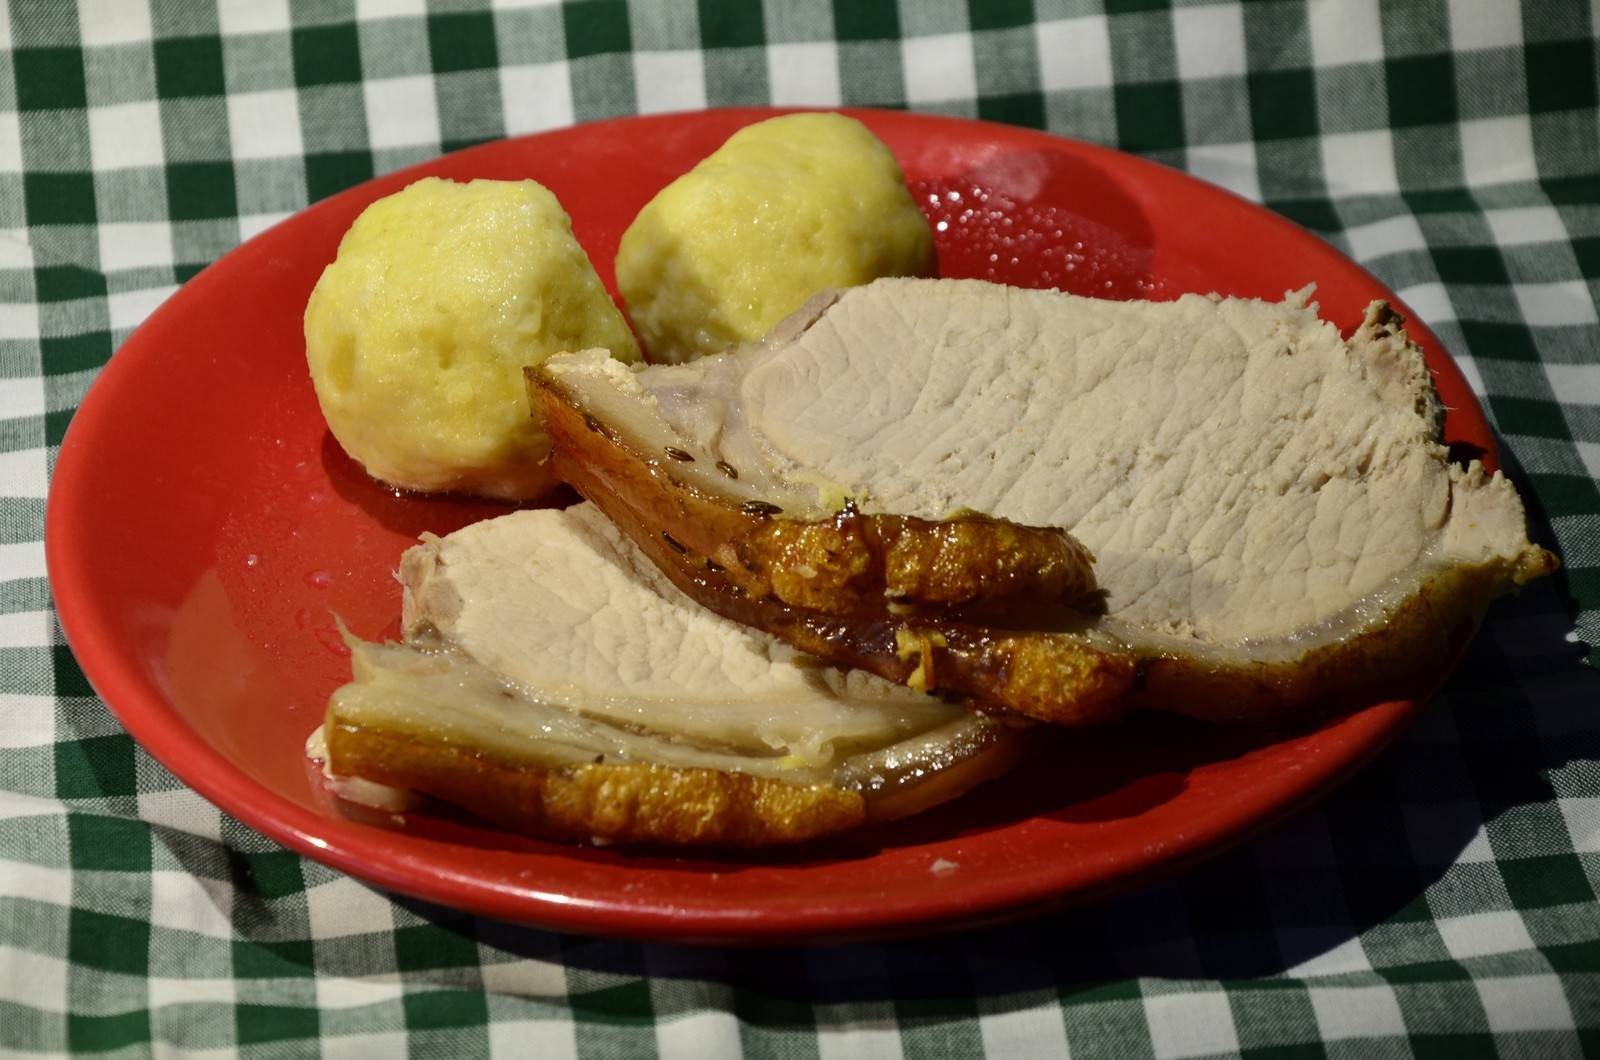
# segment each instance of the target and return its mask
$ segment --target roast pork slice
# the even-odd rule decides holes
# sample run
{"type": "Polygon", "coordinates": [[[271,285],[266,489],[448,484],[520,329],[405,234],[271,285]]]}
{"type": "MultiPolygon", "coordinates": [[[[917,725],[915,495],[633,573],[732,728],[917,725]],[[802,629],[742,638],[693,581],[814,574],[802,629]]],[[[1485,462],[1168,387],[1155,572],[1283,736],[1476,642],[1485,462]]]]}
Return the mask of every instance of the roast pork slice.
{"type": "MultiPolygon", "coordinates": [[[[1435,667],[1494,596],[1555,568],[1553,556],[1529,542],[1521,500],[1503,476],[1453,464],[1441,442],[1442,411],[1425,364],[1393,309],[1376,302],[1348,341],[1318,316],[1307,289],[1279,303],[1189,295],[1164,303],[1103,301],[966,280],[884,280],[816,298],[759,345],[683,365],[628,370],[587,352],[551,358],[536,375],[563,472],[642,541],[662,514],[642,505],[580,432],[696,453],[697,468],[734,467],[748,500],[811,514],[852,503],[859,511],[934,521],[971,510],[1023,527],[1067,529],[1092,552],[1105,611],[1083,626],[1037,609],[1034,595],[985,609],[955,604],[903,620],[890,639],[922,638],[938,687],[989,705],[1068,722],[1111,715],[1108,698],[1169,709],[1209,718],[1257,721],[1403,684],[1435,667]],[[1080,673],[1099,657],[1103,680],[1051,687],[1051,672],[1080,673]],[[1033,661],[1058,656],[1070,664],[1034,669],[1033,661]],[[1103,701],[1093,711],[1080,709],[1085,693],[1103,701]],[[1035,675],[1018,692],[1018,667],[1035,675]]],[[[881,664],[882,624],[843,621],[823,636],[793,632],[794,614],[702,575],[690,589],[709,606],[763,626],[830,660],[909,680],[911,668],[881,664]]],[[[716,548],[652,551],[685,574],[716,548]]]]}
{"type": "Polygon", "coordinates": [[[470,526],[444,538],[427,538],[402,559],[404,644],[353,643],[355,679],[332,696],[324,729],[331,773],[433,795],[520,830],[561,838],[753,846],[810,839],[861,823],[914,812],[960,793],[1008,764],[1018,744],[1013,728],[862,672],[833,669],[771,637],[714,615],[684,596],[594,507],[582,505],[563,511],[522,511],[470,526]]]}

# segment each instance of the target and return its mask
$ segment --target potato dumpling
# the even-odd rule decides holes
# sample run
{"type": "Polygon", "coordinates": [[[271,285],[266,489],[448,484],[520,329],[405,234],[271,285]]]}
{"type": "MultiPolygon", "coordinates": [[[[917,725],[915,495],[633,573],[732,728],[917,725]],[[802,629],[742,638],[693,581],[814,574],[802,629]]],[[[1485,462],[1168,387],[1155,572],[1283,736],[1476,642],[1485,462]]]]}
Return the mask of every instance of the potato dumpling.
{"type": "Polygon", "coordinates": [[[838,114],[817,113],[782,116],[746,127],[646,204],[622,238],[616,258],[617,283],[632,321],[653,361],[680,362],[759,337],[821,289],[862,284],[883,276],[930,275],[934,265],[931,231],[905,186],[903,174],[889,150],[858,121],[838,114]]]}
{"type": "Polygon", "coordinates": [[[370,205],[349,229],[308,301],[304,323],[310,375],[327,422],[339,443],[376,478],[402,488],[423,491],[457,491],[513,501],[535,497],[557,481],[546,460],[551,444],[530,409],[522,369],[556,352],[604,347],[626,362],[640,358],[634,338],[572,233],[570,220],[552,193],[535,182],[475,181],[464,184],[429,177],[370,205]]]}

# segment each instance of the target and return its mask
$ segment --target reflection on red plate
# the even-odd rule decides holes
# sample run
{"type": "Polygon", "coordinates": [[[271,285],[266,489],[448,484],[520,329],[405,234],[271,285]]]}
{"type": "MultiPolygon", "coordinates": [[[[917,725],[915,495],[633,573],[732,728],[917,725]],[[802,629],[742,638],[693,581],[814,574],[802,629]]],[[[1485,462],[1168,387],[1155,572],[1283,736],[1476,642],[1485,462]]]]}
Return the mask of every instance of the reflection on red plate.
{"type": "MultiPolygon", "coordinates": [[[[420,531],[445,532],[504,509],[487,503],[397,496],[367,479],[328,437],[304,370],[301,316],[306,297],[348,224],[367,203],[424,175],[539,179],[571,212],[576,233],[608,283],[617,239],[640,205],[738,127],[771,112],[740,110],[618,120],[480,146],[363,185],[312,207],[226,256],[175,294],[117,353],[84,400],[61,448],[47,513],[47,561],[65,631],[92,683],[135,737],[179,777],[230,813],[293,848],[383,887],[488,915],[583,932],[702,941],[771,942],[889,935],[945,928],[1044,909],[1169,871],[1297,808],[1366,761],[1417,711],[1413,702],[1378,703],[1308,734],[1256,742],[1167,719],[1106,733],[1058,735],[1028,767],[924,818],[817,848],[765,856],[675,857],[569,847],[513,837],[448,815],[416,815],[399,831],[330,815],[308,782],[300,748],[349,666],[332,616],[368,638],[395,632],[399,598],[391,571],[420,531]]],[[[1324,314],[1347,330],[1370,299],[1395,297],[1364,271],[1294,225],[1212,187],[1146,161],[1039,133],[936,116],[858,112],[896,154],[936,231],[942,272],[1111,297],[1174,297],[1188,290],[1274,298],[1315,280],[1324,314]]],[[[1431,333],[1414,326],[1449,409],[1449,440],[1493,452],[1489,430],[1462,377],[1431,333]]]]}

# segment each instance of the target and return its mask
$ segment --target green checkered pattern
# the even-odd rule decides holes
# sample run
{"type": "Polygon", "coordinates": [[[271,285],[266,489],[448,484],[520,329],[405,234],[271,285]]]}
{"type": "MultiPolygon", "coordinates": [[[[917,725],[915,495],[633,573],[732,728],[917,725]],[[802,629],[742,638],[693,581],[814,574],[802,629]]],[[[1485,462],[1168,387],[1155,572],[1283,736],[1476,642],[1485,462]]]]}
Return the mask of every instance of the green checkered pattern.
{"type": "Polygon", "coordinates": [[[1267,0],[1263,2],[800,0],[496,0],[217,0],[12,0],[0,27],[0,1053],[520,1056],[1027,1057],[1550,1057],[1600,1054],[1600,676],[1579,661],[1600,641],[1600,141],[1595,32],[1600,13],[1575,0],[1267,0]],[[78,401],[114,348],[176,285],[265,225],[354,182],[473,142],[634,112],[762,103],[912,107],[1035,126],[1144,153],[1266,203],[1348,251],[1403,296],[1454,352],[1495,423],[1538,539],[1562,552],[1563,573],[1498,606],[1447,691],[1397,748],[1320,808],[1174,881],[1051,919],[944,940],[814,951],[725,952],[593,941],[486,921],[381,893],[273,846],[186,790],[130,740],[91,692],[55,624],[42,563],[42,501],[56,447],[78,401]]]}

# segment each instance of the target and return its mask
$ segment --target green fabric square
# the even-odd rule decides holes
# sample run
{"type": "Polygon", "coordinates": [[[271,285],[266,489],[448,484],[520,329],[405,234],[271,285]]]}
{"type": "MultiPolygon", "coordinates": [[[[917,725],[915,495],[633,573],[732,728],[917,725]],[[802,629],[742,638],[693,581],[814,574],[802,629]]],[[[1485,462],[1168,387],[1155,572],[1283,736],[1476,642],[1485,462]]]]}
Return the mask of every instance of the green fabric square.
{"type": "Polygon", "coordinates": [[[1249,74],[1247,80],[1252,127],[1257,138],[1266,140],[1304,138],[1318,135],[1316,88],[1312,72],[1308,70],[1276,70],[1249,74]]]}
{"type": "Polygon", "coordinates": [[[1531,362],[1539,362],[1538,352],[1527,329],[1523,325],[1468,319],[1463,319],[1459,324],[1469,349],[1475,358],[1490,358],[1531,362]]]}
{"type": "Polygon", "coordinates": [[[109,971],[120,972],[142,977],[148,974],[150,925],[142,920],[99,913],[74,907],[70,916],[68,947],[68,959],[73,963],[109,971]]]}
{"type": "Polygon", "coordinates": [[[56,788],[57,796],[64,799],[92,798],[116,795],[133,795],[137,792],[134,744],[131,738],[124,734],[59,742],[54,747],[56,788]]]}
{"type": "Polygon", "coordinates": [[[341,24],[295,28],[291,35],[294,76],[297,84],[303,86],[360,81],[362,76],[358,34],[354,24],[341,24]]]}
{"type": "Polygon", "coordinates": [[[131,1048],[142,1049],[151,1041],[151,1027],[148,1009],[137,1009],[131,1011],[109,1015],[86,1015],[69,1012],[66,1017],[68,1047],[74,1055],[105,1052],[131,1048]]]}
{"type": "Polygon", "coordinates": [[[58,224],[93,224],[96,220],[96,205],[93,177],[90,173],[76,172],[47,173],[29,172],[23,176],[27,222],[31,226],[58,224]]]}
{"type": "MultiPolygon", "coordinates": [[[[1322,1045],[1310,1042],[1298,1044],[1280,1044],[1254,1047],[1242,1046],[1238,1054],[1240,1060],[1324,1060],[1329,1054],[1322,1045]]],[[[1282,1026],[1283,1014],[1279,1012],[1272,1012],[1265,1026],[1282,1026]]],[[[1237,1021],[1248,1029],[1252,1025],[1245,1021],[1237,1021]]],[[[1315,1031],[1307,1031],[1308,1035],[1315,1031]]]]}
{"type": "Polygon", "coordinates": [[[295,939],[273,942],[256,941],[236,938],[232,943],[232,969],[235,976],[241,978],[277,979],[284,978],[309,977],[314,974],[314,957],[313,944],[310,939],[295,939]]]}
{"type": "Polygon", "coordinates": [[[45,434],[45,443],[50,446],[59,446],[64,439],[66,430],[76,409],[63,409],[47,412],[44,418],[45,434]]]}
{"type": "Polygon", "coordinates": [[[762,8],[759,3],[727,3],[720,0],[698,0],[701,46],[708,48],[735,48],[761,46],[765,40],[762,8]]]}
{"type": "MultiPolygon", "coordinates": [[[[1556,854],[1552,855],[1499,861],[1498,866],[1512,900],[1520,909],[1579,903],[1593,903],[1596,896],[1585,875],[1577,855],[1556,854]]],[[[1503,399],[1494,401],[1496,415],[1505,433],[1518,433],[1505,426],[1501,409],[1503,399]]],[[[1550,409],[1559,408],[1551,404],[1550,409]]]]}
{"type": "Polygon", "coordinates": [[[1034,22],[1035,14],[1032,0],[968,0],[967,7],[970,27],[977,31],[1029,26],[1034,22]]]}
{"type": "Polygon", "coordinates": [[[239,1004],[236,1009],[238,1041],[240,1045],[289,1040],[313,1040],[319,1036],[319,1022],[317,1009],[294,1006],[239,1004]]]}
{"type": "Polygon", "coordinates": [[[1501,432],[1506,434],[1565,439],[1572,438],[1560,405],[1555,402],[1528,398],[1504,397],[1491,397],[1490,402],[1495,421],[1501,432]]]}
{"type": "Polygon", "coordinates": [[[440,73],[456,71],[495,68],[498,63],[495,32],[494,17],[490,12],[429,15],[427,26],[432,69],[440,73]]]}
{"type": "Polygon", "coordinates": [[[395,929],[394,940],[397,967],[406,971],[422,971],[443,968],[474,967],[479,962],[476,940],[432,923],[395,929]]]}
{"type": "Polygon", "coordinates": [[[298,893],[304,890],[301,859],[292,852],[281,850],[250,852],[230,850],[228,855],[230,875],[233,885],[243,893],[271,900],[298,893]]]}
{"type": "MultiPolygon", "coordinates": [[[[1529,476],[1538,500],[1548,518],[1553,518],[1600,513],[1600,487],[1593,478],[1582,475],[1536,474],[1529,476]]],[[[1563,574],[1570,577],[1573,572],[1567,569],[1563,574]]],[[[1556,398],[1564,396],[1557,393],[1556,398]]]]}
{"type": "Polygon", "coordinates": [[[216,37],[178,37],[157,40],[154,45],[156,77],[159,94],[164,98],[225,95],[225,81],[221,41],[216,37]]]}
{"type": "Polygon", "coordinates": [[[900,34],[899,14],[894,0],[834,0],[833,6],[835,34],[839,41],[895,40],[900,34]]]}
{"type": "Polygon", "coordinates": [[[106,293],[105,276],[97,271],[72,265],[39,267],[35,272],[37,297],[42,302],[66,301],[94,297],[103,297],[106,293]]]}
{"type": "Polygon", "coordinates": [[[1550,964],[1553,970],[1559,974],[1600,975],[1600,942],[1588,941],[1565,944],[1554,944],[1540,947],[1540,953],[1550,964]]]}
{"type": "MultiPolygon", "coordinates": [[[[113,351],[112,337],[108,331],[97,330],[67,336],[45,337],[40,340],[42,359],[49,374],[58,375],[98,368],[108,361],[113,351]]],[[[58,673],[57,695],[93,695],[86,682],[80,690],[72,685],[62,686],[58,673]]],[[[76,671],[75,664],[73,670],[69,672],[68,681],[76,671]]]]}
{"type": "Polygon", "coordinates": [[[1504,261],[1498,249],[1492,246],[1435,246],[1432,250],[1432,258],[1441,280],[1446,283],[1477,284],[1509,284],[1509,280],[1504,261]]]}
{"type": "Polygon", "coordinates": [[[1414,1060],[1497,1060],[1499,1053],[1492,1037],[1468,1034],[1422,1034],[1414,1033],[1408,1036],[1414,1060]]]}
{"type": "Polygon", "coordinates": [[[1126,150],[1147,151],[1181,147],[1185,142],[1181,90],[1179,83],[1158,81],[1141,84],[1120,84],[1114,90],[1117,117],[1119,145],[1126,150]]]}
{"type": "Polygon", "coordinates": [[[571,994],[570,1001],[573,1016],[577,1021],[608,1024],[644,1024],[652,1021],[654,1011],[648,981],[640,979],[603,989],[571,994]]]}
{"type": "Polygon", "coordinates": [[[1035,92],[980,97],[978,101],[978,116],[985,120],[1035,128],[1045,128],[1045,108],[1042,94],[1035,92]]]}
{"type": "Polygon", "coordinates": [[[149,872],[152,864],[150,829],[143,822],[116,817],[88,814],[76,814],[67,818],[71,864],[76,870],[92,870],[149,872]]]}
{"type": "Polygon", "coordinates": [[[1448,54],[1387,59],[1384,66],[1388,95],[1390,124],[1397,128],[1421,125],[1454,122],[1457,116],[1454,63],[1448,54]]]}
{"type": "Polygon", "coordinates": [[[372,178],[374,173],[371,155],[367,150],[311,154],[306,157],[306,188],[309,201],[314,202],[372,178]]]}
{"type": "Polygon", "coordinates": [[[436,1029],[483,1026],[488,1020],[488,1010],[485,995],[479,991],[453,990],[431,990],[407,993],[401,1001],[407,1028],[414,1031],[436,1029]]]}
{"type": "Polygon", "coordinates": [[[1591,38],[1530,44],[1525,48],[1528,107],[1534,113],[1566,109],[1593,108],[1597,105],[1595,71],[1595,43],[1591,38]]]}
{"type": "Polygon", "coordinates": [[[22,48],[11,54],[16,87],[17,108],[21,111],[82,108],[86,106],[86,96],[83,54],[78,48],[22,48]]]}
{"type": "Polygon", "coordinates": [[[563,6],[563,25],[565,34],[567,55],[573,59],[594,55],[627,52],[632,45],[626,4],[617,0],[583,0],[563,6]]]}
{"type": "Polygon", "coordinates": [[[167,190],[169,217],[176,221],[231,217],[238,216],[232,165],[228,162],[183,162],[170,164],[167,168],[167,190]]]}
{"type": "Polygon", "coordinates": [[[1172,5],[1171,0],[1106,0],[1105,9],[1108,14],[1115,15],[1168,10],[1172,5]]]}
{"type": "MultiPolygon", "coordinates": [[[[54,645],[51,649],[51,660],[54,692],[60,697],[87,697],[95,695],[87,678],[70,649],[64,645],[54,645]]],[[[58,367],[51,358],[46,356],[47,371],[53,371],[58,367]]]]}
{"type": "Polygon", "coordinates": [[[1344,227],[1332,203],[1324,199],[1312,199],[1310,200],[1297,200],[1274,201],[1269,203],[1272,209],[1308,229],[1324,232],[1336,232],[1344,227]]]}

